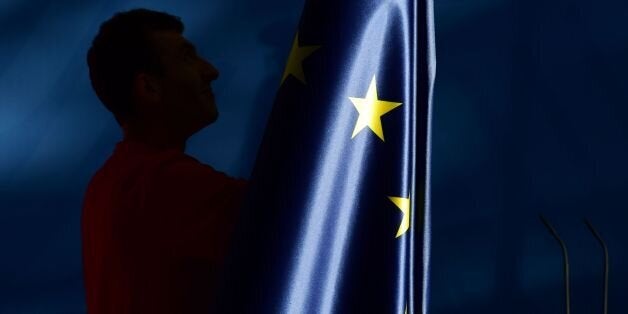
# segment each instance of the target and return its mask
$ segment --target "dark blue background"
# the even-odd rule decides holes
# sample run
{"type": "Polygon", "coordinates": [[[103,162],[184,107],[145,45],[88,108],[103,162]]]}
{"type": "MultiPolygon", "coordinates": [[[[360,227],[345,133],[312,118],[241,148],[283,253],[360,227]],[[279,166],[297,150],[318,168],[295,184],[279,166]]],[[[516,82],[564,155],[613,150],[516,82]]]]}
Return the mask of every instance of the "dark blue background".
{"type": "MultiPolygon", "coordinates": [[[[628,187],[628,170],[624,164],[628,156],[627,102],[628,38],[628,4],[622,1],[543,1],[435,0],[437,70],[434,103],[432,202],[433,221],[431,313],[559,313],[563,307],[560,247],[539,222],[538,213],[545,213],[566,241],[572,257],[573,313],[596,313],[601,304],[601,251],[581,220],[588,216],[608,242],[611,254],[610,313],[623,313],[628,307],[621,281],[628,282],[627,216],[624,198],[628,187]]],[[[80,209],[85,185],[121,136],[110,114],[100,105],[89,84],[84,55],[100,23],[117,11],[142,6],[167,11],[182,17],[187,29],[185,34],[222,72],[214,87],[221,114],[219,121],[190,139],[187,152],[235,176],[248,177],[302,8],[303,0],[173,1],[1,1],[0,5],[0,313],[84,313],[80,251],[80,209]]]]}

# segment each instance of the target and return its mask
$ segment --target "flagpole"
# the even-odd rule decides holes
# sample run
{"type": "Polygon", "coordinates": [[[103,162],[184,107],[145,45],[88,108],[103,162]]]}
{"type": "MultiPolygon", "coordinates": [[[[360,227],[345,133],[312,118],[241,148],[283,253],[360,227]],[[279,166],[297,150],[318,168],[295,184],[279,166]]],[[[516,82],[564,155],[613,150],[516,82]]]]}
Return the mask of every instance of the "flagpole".
{"type": "Polygon", "coordinates": [[[540,215],[540,219],[550,232],[554,238],[558,241],[562,249],[563,258],[564,278],[565,290],[565,294],[566,314],[570,314],[570,301],[569,266],[568,254],[566,246],[563,240],[561,239],[556,231],[551,224],[547,221],[543,215],[540,215]]]}
{"type": "Polygon", "coordinates": [[[606,244],[592,224],[591,224],[589,220],[585,218],[584,221],[588,228],[601,245],[603,249],[604,255],[604,270],[603,275],[604,273],[603,290],[603,314],[607,314],[608,308],[608,292],[609,270],[609,256],[608,249],[606,244]]]}

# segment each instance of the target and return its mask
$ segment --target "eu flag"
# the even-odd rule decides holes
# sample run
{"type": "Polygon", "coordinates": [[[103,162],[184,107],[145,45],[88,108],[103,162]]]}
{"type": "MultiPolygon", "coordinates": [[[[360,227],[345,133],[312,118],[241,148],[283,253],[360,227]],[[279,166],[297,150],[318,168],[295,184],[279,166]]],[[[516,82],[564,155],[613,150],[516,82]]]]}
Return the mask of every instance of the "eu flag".
{"type": "Polygon", "coordinates": [[[427,301],[429,252],[429,169],[431,96],[435,69],[432,0],[320,0],[306,2],[278,90],[275,102],[252,175],[241,228],[222,291],[220,312],[231,313],[426,313],[427,301]]]}

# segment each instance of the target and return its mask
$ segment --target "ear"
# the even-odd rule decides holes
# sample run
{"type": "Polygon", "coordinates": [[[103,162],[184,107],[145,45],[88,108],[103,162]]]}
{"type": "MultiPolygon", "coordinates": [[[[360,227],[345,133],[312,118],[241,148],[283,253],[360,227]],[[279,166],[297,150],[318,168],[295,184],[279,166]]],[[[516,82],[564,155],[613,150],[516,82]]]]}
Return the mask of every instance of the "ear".
{"type": "Polygon", "coordinates": [[[161,99],[161,94],[158,82],[155,78],[148,74],[144,73],[140,73],[135,76],[133,83],[133,93],[137,100],[141,103],[150,103],[157,102],[161,99]]]}

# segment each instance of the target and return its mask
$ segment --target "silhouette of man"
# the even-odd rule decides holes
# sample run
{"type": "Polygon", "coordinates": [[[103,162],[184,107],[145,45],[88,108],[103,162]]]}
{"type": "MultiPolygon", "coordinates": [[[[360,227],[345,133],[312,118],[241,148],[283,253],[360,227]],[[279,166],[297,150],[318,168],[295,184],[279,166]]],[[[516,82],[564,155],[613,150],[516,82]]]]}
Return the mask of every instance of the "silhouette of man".
{"type": "Polygon", "coordinates": [[[213,66],[197,54],[194,47],[182,34],[184,27],[179,18],[165,13],[142,9],[117,13],[102,24],[87,55],[91,83],[99,99],[111,111],[123,130],[124,136],[106,162],[95,174],[87,187],[82,214],[82,231],[85,286],[88,312],[93,314],[106,313],[206,313],[211,304],[216,282],[237,216],[237,210],[245,189],[245,181],[234,179],[203,164],[184,153],[186,141],[193,134],[216,120],[218,115],[210,84],[220,74],[213,66]]]}

